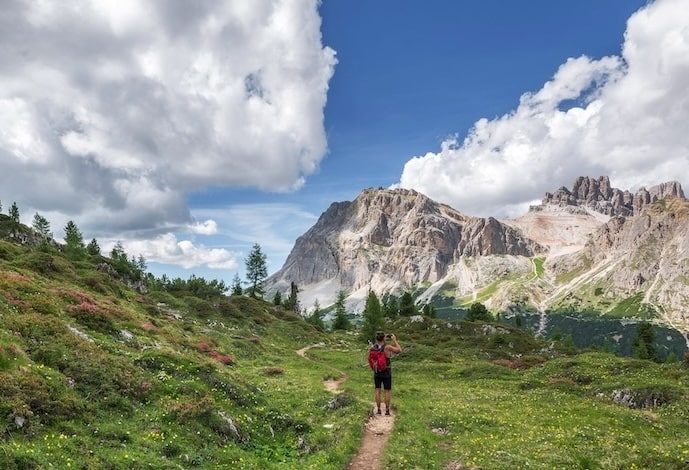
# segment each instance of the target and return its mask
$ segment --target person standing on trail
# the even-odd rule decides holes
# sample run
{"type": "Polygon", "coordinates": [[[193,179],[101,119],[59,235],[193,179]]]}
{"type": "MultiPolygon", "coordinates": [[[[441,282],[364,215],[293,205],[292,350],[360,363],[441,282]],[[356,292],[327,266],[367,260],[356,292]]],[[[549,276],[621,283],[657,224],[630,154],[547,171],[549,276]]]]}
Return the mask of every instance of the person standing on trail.
{"type": "MultiPolygon", "coordinates": [[[[391,360],[392,354],[398,354],[402,350],[394,334],[386,334],[379,330],[376,334],[376,343],[372,346],[371,351],[378,351],[385,355],[385,367],[380,370],[374,369],[375,400],[377,407],[377,414],[381,415],[381,388],[384,389],[386,410],[385,414],[389,416],[391,408],[392,375],[391,368],[391,360]],[[394,345],[386,343],[386,340],[394,342],[394,345]]],[[[369,358],[371,357],[371,353],[369,353],[369,358]]]]}

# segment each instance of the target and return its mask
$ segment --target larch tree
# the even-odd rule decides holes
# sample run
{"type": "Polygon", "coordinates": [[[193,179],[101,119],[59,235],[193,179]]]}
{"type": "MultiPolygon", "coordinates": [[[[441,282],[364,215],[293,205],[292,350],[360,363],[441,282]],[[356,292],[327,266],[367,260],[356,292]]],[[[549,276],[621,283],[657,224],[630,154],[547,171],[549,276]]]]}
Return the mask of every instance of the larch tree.
{"type": "Polygon", "coordinates": [[[231,286],[231,295],[234,296],[239,296],[243,295],[244,292],[242,286],[242,282],[240,277],[239,274],[235,273],[231,286]]]}
{"type": "Polygon", "coordinates": [[[298,294],[299,290],[297,284],[292,281],[290,285],[290,293],[288,299],[286,299],[285,304],[286,309],[293,311],[297,314],[301,314],[301,307],[300,303],[298,299],[298,294]]]}
{"type": "Polygon", "coordinates": [[[320,305],[317,298],[314,303],[314,307],[312,313],[308,316],[306,320],[309,324],[313,325],[319,329],[324,330],[325,328],[323,320],[323,313],[320,308],[320,305]]]}
{"type": "Polygon", "coordinates": [[[347,330],[351,329],[351,323],[347,315],[345,303],[346,295],[345,291],[339,291],[337,297],[335,304],[335,312],[334,321],[332,327],[333,330],[347,330]]]}
{"type": "Polygon", "coordinates": [[[396,319],[399,315],[399,305],[397,297],[391,294],[386,294],[383,298],[382,304],[384,315],[385,316],[391,319],[396,319]]]}
{"type": "Polygon", "coordinates": [[[632,343],[633,355],[637,359],[657,360],[657,353],[655,343],[655,333],[653,325],[648,322],[642,322],[638,324],[635,336],[632,343]]]}
{"type": "Polygon", "coordinates": [[[363,314],[363,323],[360,332],[361,339],[365,341],[374,339],[376,331],[384,330],[385,322],[380,301],[374,292],[371,290],[368,295],[363,314]]]}
{"type": "Polygon", "coordinates": [[[13,202],[9,210],[9,215],[12,221],[18,224],[20,221],[20,215],[18,207],[16,203],[17,202],[13,202]]]}
{"type": "Polygon", "coordinates": [[[246,261],[246,274],[249,286],[247,290],[249,295],[254,298],[258,298],[262,299],[264,294],[263,285],[267,276],[267,257],[262,251],[260,246],[257,242],[253,247],[246,261]]]}
{"type": "Polygon", "coordinates": [[[35,213],[33,220],[32,226],[37,233],[42,235],[45,240],[51,238],[50,229],[50,224],[48,220],[44,217],[38,213],[35,213]]]}
{"type": "Polygon", "coordinates": [[[65,250],[68,256],[75,257],[81,257],[85,252],[85,247],[82,233],[80,231],[75,223],[71,220],[69,220],[64,228],[65,235],[64,238],[66,245],[65,250]]]}
{"type": "Polygon", "coordinates": [[[276,306],[282,306],[283,303],[281,291],[277,290],[274,295],[273,300],[273,304],[276,306]]]}
{"type": "Polygon", "coordinates": [[[399,308],[399,312],[400,316],[407,316],[407,317],[416,315],[419,312],[414,302],[412,294],[408,291],[404,292],[400,300],[399,308]]]}
{"type": "Polygon", "coordinates": [[[87,253],[91,256],[97,256],[101,254],[101,250],[99,245],[96,239],[92,237],[92,239],[86,247],[86,249],[87,253]]]}
{"type": "Polygon", "coordinates": [[[485,305],[479,302],[474,302],[470,307],[466,316],[464,320],[471,321],[483,321],[487,322],[493,320],[488,310],[485,305]]]}

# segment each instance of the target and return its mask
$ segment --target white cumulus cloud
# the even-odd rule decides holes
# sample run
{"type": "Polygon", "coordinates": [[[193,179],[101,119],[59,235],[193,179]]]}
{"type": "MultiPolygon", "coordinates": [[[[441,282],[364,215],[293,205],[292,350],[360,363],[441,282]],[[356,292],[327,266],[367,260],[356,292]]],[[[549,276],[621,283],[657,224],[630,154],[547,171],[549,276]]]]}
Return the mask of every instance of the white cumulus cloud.
{"type": "MultiPolygon", "coordinates": [[[[176,265],[186,269],[195,268],[204,265],[214,269],[225,269],[230,270],[238,268],[238,255],[223,248],[210,248],[196,244],[190,240],[178,240],[174,234],[168,233],[151,239],[141,240],[132,240],[121,243],[127,255],[136,257],[143,256],[146,260],[164,264],[176,265]]],[[[108,244],[104,252],[108,252],[108,244]]]]}
{"type": "Polygon", "coordinates": [[[15,198],[20,206],[43,211],[60,211],[74,217],[81,226],[115,230],[163,230],[167,226],[193,223],[185,199],[189,193],[209,187],[249,187],[279,191],[299,187],[328,151],[322,115],[336,60],[334,51],[322,45],[317,0],[274,1],[48,0],[7,0],[0,10],[0,156],[3,166],[0,181],[4,199],[15,198]]]}
{"type": "Polygon", "coordinates": [[[597,58],[581,57],[568,59],[538,92],[524,94],[515,110],[495,119],[478,120],[462,141],[455,135],[442,143],[439,151],[412,158],[406,163],[398,186],[415,189],[468,214],[505,217],[523,213],[530,203],[562,185],[570,186],[577,176],[610,176],[613,185],[622,189],[631,189],[677,179],[689,190],[689,133],[686,126],[689,120],[689,19],[686,0],[657,0],[637,12],[629,19],[620,56],[597,58]]]}

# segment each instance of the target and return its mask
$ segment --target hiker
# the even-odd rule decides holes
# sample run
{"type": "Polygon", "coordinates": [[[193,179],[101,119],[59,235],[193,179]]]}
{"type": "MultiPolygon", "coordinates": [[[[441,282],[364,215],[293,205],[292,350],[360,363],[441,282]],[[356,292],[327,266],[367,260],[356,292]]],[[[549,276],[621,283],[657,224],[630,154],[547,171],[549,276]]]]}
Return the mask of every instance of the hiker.
{"type": "MultiPolygon", "coordinates": [[[[375,400],[377,407],[377,414],[381,415],[381,388],[383,388],[385,393],[385,401],[386,409],[385,414],[389,416],[391,407],[391,394],[392,384],[391,361],[392,353],[397,354],[401,352],[401,348],[394,334],[386,334],[379,330],[376,334],[376,343],[372,346],[371,351],[380,351],[385,356],[385,366],[380,370],[372,365],[374,372],[375,400]],[[387,344],[385,340],[394,341],[394,345],[387,344]]],[[[371,352],[368,357],[371,358],[371,352]]]]}

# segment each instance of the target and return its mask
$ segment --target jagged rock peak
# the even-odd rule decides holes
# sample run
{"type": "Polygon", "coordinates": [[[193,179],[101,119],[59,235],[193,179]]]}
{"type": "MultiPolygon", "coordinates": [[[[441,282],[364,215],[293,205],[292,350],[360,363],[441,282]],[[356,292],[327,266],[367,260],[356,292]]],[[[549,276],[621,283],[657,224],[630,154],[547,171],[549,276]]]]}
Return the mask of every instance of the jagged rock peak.
{"type": "Polygon", "coordinates": [[[522,235],[516,230],[492,218],[480,218],[467,216],[416,191],[407,189],[379,189],[365,189],[354,201],[332,204],[311,229],[298,238],[282,269],[268,280],[269,285],[278,287],[291,281],[303,286],[333,280],[345,290],[352,291],[368,286],[376,287],[379,291],[388,290],[395,285],[415,285],[421,282],[435,282],[447,274],[448,268],[463,257],[494,255],[530,256],[544,251],[544,247],[522,235]]]}
{"type": "Polygon", "coordinates": [[[676,181],[665,182],[647,189],[643,187],[633,194],[628,191],[611,187],[609,177],[601,175],[598,179],[580,176],[575,180],[571,191],[563,186],[553,193],[547,192],[542,201],[543,205],[573,206],[586,207],[609,216],[632,216],[637,215],[648,205],[666,197],[676,197],[684,199],[685,197],[680,183],[676,181]]]}

